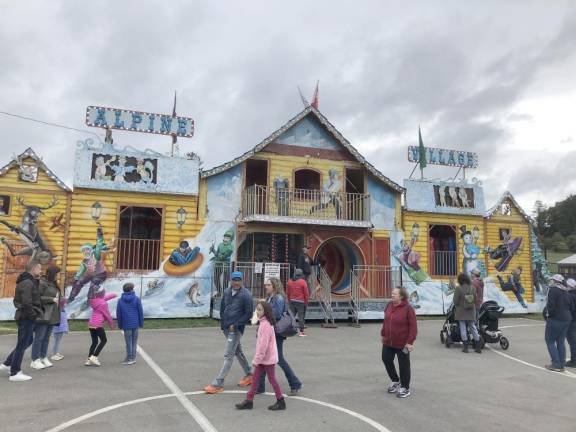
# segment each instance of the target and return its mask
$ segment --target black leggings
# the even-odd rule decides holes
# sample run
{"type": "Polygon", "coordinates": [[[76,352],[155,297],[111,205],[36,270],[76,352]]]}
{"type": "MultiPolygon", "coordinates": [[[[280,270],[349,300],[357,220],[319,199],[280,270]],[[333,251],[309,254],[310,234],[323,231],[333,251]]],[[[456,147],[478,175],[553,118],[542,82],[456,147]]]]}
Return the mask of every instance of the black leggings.
{"type": "Polygon", "coordinates": [[[410,361],[410,353],[405,353],[400,349],[384,346],[382,348],[382,360],[385,366],[390,379],[394,382],[400,382],[402,387],[409,389],[411,374],[410,361]],[[394,363],[395,356],[399,357],[398,358],[400,377],[398,377],[394,363]]]}
{"type": "Polygon", "coordinates": [[[89,328],[92,341],[89,352],[89,357],[93,355],[97,357],[100,353],[107,342],[106,332],[105,332],[104,328],[89,328]]]}

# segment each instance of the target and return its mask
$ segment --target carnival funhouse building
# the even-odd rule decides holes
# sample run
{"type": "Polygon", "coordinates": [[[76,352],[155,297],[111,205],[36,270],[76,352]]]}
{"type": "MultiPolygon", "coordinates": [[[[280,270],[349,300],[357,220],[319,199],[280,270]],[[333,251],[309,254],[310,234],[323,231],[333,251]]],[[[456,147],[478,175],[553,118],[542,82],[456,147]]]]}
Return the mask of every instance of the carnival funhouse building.
{"type": "MultiPolygon", "coordinates": [[[[316,265],[310,279],[313,300],[310,310],[312,316],[323,320],[380,318],[392,287],[401,283],[409,289],[411,302],[420,314],[442,314],[451,300],[452,282],[458,273],[478,270],[486,282],[485,299],[495,299],[510,312],[539,311],[543,303],[542,287],[548,275],[528,217],[510,193],[504,192],[500,201],[486,208],[480,181],[407,180],[400,186],[369,162],[315,107],[309,106],[261,142],[233,160],[209,170],[200,170],[198,160],[113,144],[110,132],[106,142],[81,141],[76,148],[73,190],[61,181],[32,149],[12,158],[0,171],[0,319],[12,319],[15,278],[32,256],[47,265],[59,264],[68,295],[73,292],[69,310],[73,317],[87,317],[86,297],[98,288],[118,292],[126,281],[135,283],[148,317],[179,317],[218,316],[219,298],[233,268],[244,272],[246,286],[260,298],[266,277],[290,278],[305,244],[316,265]]],[[[86,122],[92,126],[160,133],[176,136],[191,136],[193,125],[179,118],[89,106],[86,122]]],[[[425,157],[427,162],[469,168],[478,163],[476,155],[460,151],[418,147],[410,149],[409,160],[425,157]]]]}

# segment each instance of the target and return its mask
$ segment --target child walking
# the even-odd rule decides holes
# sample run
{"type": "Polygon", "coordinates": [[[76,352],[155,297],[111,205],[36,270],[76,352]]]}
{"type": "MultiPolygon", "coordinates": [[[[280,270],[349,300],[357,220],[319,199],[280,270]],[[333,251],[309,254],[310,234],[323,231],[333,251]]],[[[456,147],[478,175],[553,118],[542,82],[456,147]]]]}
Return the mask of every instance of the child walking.
{"type": "Polygon", "coordinates": [[[52,350],[53,355],[51,356],[51,360],[58,361],[64,358],[60,351],[60,347],[63,336],[68,333],[69,329],[67,314],[65,307],[67,300],[63,295],[60,299],[60,323],[53,328],[53,334],[54,340],[52,350]]]}
{"type": "Polygon", "coordinates": [[[271,305],[264,300],[259,300],[256,309],[256,316],[259,322],[257,334],[257,342],[256,349],[253,361],[254,370],[251,388],[243,402],[236,404],[236,408],[241,410],[253,408],[253,400],[256,394],[261,374],[265,371],[269,381],[273,388],[277,399],[276,403],[268,407],[268,409],[274,411],[286,409],[286,403],[279,385],[275,376],[275,366],[278,361],[278,355],[274,327],[275,322],[274,313],[271,305]]]}
{"type": "Polygon", "coordinates": [[[104,329],[104,322],[107,321],[111,330],[114,328],[113,320],[108,307],[108,301],[118,296],[114,293],[106,294],[104,288],[100,292],[96,293],[94,297],[90,301],[90,305],[92,309],[92,313],[89,322],[88,321],[92,343],[90,347],[88,358],[85,363],[86,366],[99,366],[101,365],[98,359],[100,353],[107,342],[106,333],[104,329]]]}
{"type": "Polygon", "coordinates": [[[123,294],[118,302],[116,311],[117,317],[118,328],[123,330],[126,344],[126,357],[122,364],[125,365],[132,365],[136,363],[137,344],[139,328],[142,328],[144,323],[143,310],[140,299],[135,295],[133,283],[127,283],[123,285],[123,294]]]}

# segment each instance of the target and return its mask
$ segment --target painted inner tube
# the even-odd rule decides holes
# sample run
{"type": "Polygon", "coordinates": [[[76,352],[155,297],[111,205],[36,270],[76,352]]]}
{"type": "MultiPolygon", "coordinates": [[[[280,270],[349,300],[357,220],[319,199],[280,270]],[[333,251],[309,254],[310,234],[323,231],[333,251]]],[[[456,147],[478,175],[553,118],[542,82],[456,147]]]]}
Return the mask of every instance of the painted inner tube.
{"type": "Polygon", "coordinates": [[[174,276],[182,276],[196,271],[202,264],[204,259],[203,254],[200,253],[193,261],[188,264],[179,266],[175,265],[171,263],[167,260],[163,266],[163,270],[167,275],[174,276]]]}

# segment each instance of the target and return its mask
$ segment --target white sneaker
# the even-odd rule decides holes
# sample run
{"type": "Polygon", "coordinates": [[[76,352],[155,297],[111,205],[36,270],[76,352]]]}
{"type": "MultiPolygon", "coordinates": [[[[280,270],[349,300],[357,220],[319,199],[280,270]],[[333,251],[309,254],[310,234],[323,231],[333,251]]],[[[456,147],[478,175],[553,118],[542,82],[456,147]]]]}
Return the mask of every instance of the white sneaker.
{"type": "Polygon", "coordinates": [[[6,364],[0,363],[0,371],[3,372],[7,373],[9,374],[11,369],[10,367],[5,365],[6,364]]]}
{"type": "Polygon", "coordinates": [[[88,358],[85,363],[85,366],[92,366],[92,362],[91,362],[90,358],[88,358]]]}
{"type": "Polygon", "coordinates": [[[101,364],[96,356],[91,356],[90,358],[89,356],[89,361],[90,361],[92,365],[97,366],[101,366],[101,364]]]}
{"type": "Polygon", "coordinates": [[[47,368],[51,367],[54,365],[48,360],[49,359],[45,357],[40,360],[47,368]]]}
{"type": "Polygon", "coordinates": [[[20,382],[27,381],[32,379],[32,377],[24,374],[21,371],[16,374],[17,375],[10,376],[9,381],[16,382],[20,382]]]}
{"type": "Polygon", "coordinates": [[[52,356],[51,355],[51,360],[55,361],[59,361],[63,359],[65,357],[62,354],[58,353],[57,353],[52,356]]]}
{"type": "Polygon", "coordinates": [[[39,359],[32,361],[30,366],[32,369],[39,370],[45,369],[48,366],[45,366],[43,362],[39,359]]]}

